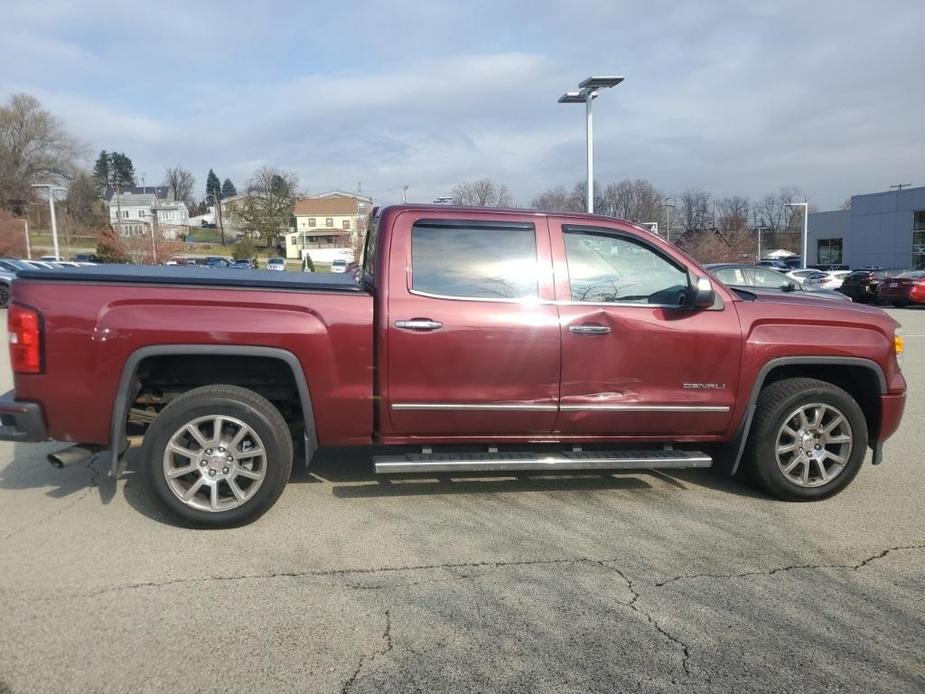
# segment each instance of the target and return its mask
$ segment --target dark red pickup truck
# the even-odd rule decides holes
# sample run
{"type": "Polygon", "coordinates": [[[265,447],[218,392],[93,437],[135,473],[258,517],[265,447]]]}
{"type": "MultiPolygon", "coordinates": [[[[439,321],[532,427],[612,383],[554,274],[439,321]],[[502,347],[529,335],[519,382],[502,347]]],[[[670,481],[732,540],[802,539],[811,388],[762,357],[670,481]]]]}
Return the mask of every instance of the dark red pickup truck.
{"type": "Polygon", "coordinates": [[[678,249],[634,224],[597,216],[407,205],[388,208],[372,217],[359,277],[250,271],[114,266],[23,273],[13,284],[9,323],[15,390],[0,401],[0,438],[13,441],[57,440],[77,444],[50,457],[59,466],[108,449],[114,475],[132,434],[143,434],[142,466],[153,495],[165,510],[192,526],[229,526],[256,519],[278,499],[290,475],[294,445],[304,446],[306,462],[318,447],[380,444],[394,447],[390,454],[374,457],[376,473],[685,468],[724,464],[732,472],[745,467],[768,492],[785,500],[820,499],[842,490],[858,472],[869,446],[879,464],[883,442],[896,431],[903,411],[906,385],[900,370],[903,343],[896,322],[880,309],[795,296],[731,291],[678,249]]]}

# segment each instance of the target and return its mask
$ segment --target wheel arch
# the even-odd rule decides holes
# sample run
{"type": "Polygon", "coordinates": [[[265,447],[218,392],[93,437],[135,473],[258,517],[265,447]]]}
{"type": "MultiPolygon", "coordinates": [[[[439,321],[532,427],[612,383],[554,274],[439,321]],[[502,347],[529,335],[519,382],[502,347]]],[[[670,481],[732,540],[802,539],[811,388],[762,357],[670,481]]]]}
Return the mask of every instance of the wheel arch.
{"type": "Polygon", "coordinates": [[[753,383],[744,417],[732,442],[733,457],[730,472],[735,475],[742,459],[754,416],[759,394],[764,387],[785,378],[796,377],[809,377],[828,382],[845,390],[857,401],[863,412],[868,425],[871,445],[875,447],[878,432],[880,409],[880,395],[887,393],[887,383],[884,373],[877,363],[868,359],[857,357],[798,356],[794,357],[781,357],[770,360],[762,367],[753,383]],[[860,375],[860,379],[850,378],[860,375]]]}
{"type": "Polygon", "coordinates": [[[310,390],[303,368],[296,355],[285,349],[259,346],[188,344],[168,344],[142,347],[130,354],[123,366],[113,406],[110,437],[112,449],[110,476],[117,477],[121,455],[127,446],[125,430],[139,367],[146,358],[166,356],[244,356],[274,359],[283,362],[290,370],[298,392],[305,428],[305,458],[307,464],[318,447],[317,434],[310,390]]]}

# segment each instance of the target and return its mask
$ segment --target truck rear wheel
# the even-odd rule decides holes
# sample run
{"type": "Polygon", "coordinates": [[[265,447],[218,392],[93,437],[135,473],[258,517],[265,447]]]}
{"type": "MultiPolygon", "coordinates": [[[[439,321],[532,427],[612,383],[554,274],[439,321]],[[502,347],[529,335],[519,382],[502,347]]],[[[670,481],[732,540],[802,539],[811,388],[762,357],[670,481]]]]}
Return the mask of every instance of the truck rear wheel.
{"type": "Polygon", "coordinates": [[[145,435],[143,453],[145,478],[154,498],[163,510],[186,526],[215,528],[239,526],[256,520],[275,503],[289,479],[293,456],[292,438],[285,421],[277,409],[265,398],[250,390],[235,386],[217,385],[196,388],[176,398],[156,418],[145,435]]]}
{"type": "Polygon", "coordinates": [[[787,500],[818,500],[837,494],[851,482],[862,466],[868,443],[868,432],[865,418],[857,402],[845,391],[829,383],[810,378],[791,378],[774,383],[761,391],[745,454],[744,462],[760,486],[776,497],[787,500]]]}

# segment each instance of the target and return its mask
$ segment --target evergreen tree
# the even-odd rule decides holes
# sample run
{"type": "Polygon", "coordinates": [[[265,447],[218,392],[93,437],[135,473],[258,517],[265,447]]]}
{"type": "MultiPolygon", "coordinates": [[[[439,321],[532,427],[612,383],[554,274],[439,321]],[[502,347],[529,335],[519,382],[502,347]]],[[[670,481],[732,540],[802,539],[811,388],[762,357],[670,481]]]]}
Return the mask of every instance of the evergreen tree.
{"type": "Polygon", "coordinates": [[[102,149],[96,161],[93,174],[96,190],[99,195],[103,196],[111,181],[111,161],[110,154],[106,151],[102,149]]]}
{"type": "Polygon", "coordinates": [[[229,178],[226,178],[223,183],[221,189],[221,198],[224,199],[234,197],[237,193],[235,186],[229,178]]]}
{"type": "Polygon", "coordinates": [[[114,152],[110,155],[111,163],[111,179],[112,185],[118,189],[123,189],[130,188],[135,186],[134,169],[131,159],[123,153],[114,152]]]}
{"type": "Polygon", "coordinates": [[[215,201],[222,199],[221,190],[221,182],[212,169],[210,169],[206,180],[206,202],[213,205],[215,201]]]}

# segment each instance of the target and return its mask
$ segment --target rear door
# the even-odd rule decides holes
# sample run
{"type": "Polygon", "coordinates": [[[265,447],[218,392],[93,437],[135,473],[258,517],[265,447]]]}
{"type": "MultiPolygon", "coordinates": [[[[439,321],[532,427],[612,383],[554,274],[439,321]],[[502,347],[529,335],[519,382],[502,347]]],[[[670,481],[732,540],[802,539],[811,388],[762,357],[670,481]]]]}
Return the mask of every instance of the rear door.
{"type": "Polygon", "coordinates": [[[719,296],[726,298],[711,309],[694,309],[687,307],[689,282],[687,267],[669,254],[660,242],[626,230],[550,220],[556,271],[556,287],[562,327],[562,369],[560,414],[555,431],[564,435],[651,436],[674,438],[718,435],[728,427],[737,389],[740,364],[741,340],[739,321],[730,295],[718,287],[719,296]]]}
{"type": "Polygon", "coordinates": [[[441,218],[431,213],[406,211],[395,219],[390,250],[387,310],[385,403],[383,434],[400,436],[431,435],[483,437],[487,435],[533,435],[550,433],[555,422],[559,389],[560,343],[557,309],[553,300],[551,260],[547,222],[544,216],[480,213],[469,213],[466,219],[441,218]]]}

